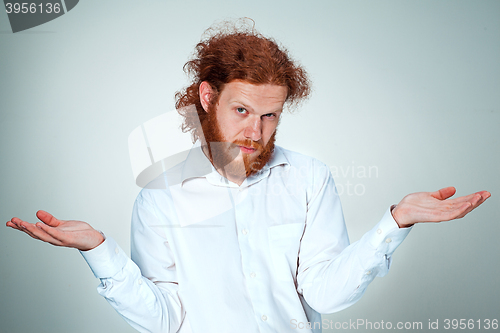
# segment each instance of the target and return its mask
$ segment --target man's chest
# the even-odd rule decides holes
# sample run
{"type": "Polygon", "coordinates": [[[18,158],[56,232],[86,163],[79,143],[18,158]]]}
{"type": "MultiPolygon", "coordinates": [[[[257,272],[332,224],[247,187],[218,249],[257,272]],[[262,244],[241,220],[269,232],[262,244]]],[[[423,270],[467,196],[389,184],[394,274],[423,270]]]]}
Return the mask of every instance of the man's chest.
{"type": "Polygon", "coordinates": [[[307,218],[307,206],[306,193],[302,188],[290,186],[288,182],[269,181],[265,179],[257,184],[246,187],[215,187],[202,181],[171,187],[169,196],[164,198],[168,203],[157,202],[158,215],[165,224],[161,227],[176,258],[178,273],[186,277],[197,275],[204,271],[223,272],[217,279],[231,279],[233,282],[235,277],[251,276],[264,274],[270,279],[286,280],[293,281],[295,277],[299,249],[307,218]]]}

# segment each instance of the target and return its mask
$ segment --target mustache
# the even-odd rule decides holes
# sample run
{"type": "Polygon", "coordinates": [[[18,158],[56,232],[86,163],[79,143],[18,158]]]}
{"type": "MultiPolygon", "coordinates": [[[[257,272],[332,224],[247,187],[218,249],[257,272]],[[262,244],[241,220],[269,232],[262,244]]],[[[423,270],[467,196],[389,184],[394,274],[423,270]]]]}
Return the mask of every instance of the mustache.
{"type": "Polygon", "coordinates": [[[225,162],[225,165],[229,163],[233,160],[241,153],[239,147],[242,146],[255,149],[259,154],[263,152],[265,148],[261,143],[254,141],[250,139],[237,139],[232,142],[216,141],[209,143],[209,149],[212,154],[216,158],[225,152],[226,156],[230,159],[225,162]]]}
{"type": "Polygon", "coordinates": [[[244,139],[246,140],[237,140],[233,141],[233,144],[239,146],[244,146],[244,147],[256,149],[256,150],[261,151],[264,149],[263,145],[258,142],[248,139],[244,139]]]}

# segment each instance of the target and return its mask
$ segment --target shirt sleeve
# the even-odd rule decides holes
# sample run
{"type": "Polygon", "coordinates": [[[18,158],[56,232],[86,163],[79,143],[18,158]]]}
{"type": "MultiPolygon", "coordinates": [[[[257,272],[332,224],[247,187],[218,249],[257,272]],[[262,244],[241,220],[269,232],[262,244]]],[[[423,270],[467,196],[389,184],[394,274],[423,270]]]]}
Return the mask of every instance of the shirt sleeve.
{"type": "Polygon", "coordinates": [[[94,249],[81,252],[96,277],[102,280],[97,290],[130,325],[140,332],[177,332],[181,324],[184,312],[179,298],[177,294],[178,287],[173,256],[166,240],[152,229],[150,225],[160,225],[152,207],[140,193],[135,203],[132,218],[131,243],[132,261],[111,237],[107,237],[103,243],[94,249]]]}
{"type": "MultiPolygon", "coordinates": [[[[336,191],[334,182],[330,173],[326,171],[319,171],[314,174],[308,200],[308,207],[306,225],[300,248],[297,281],[297,290],[311,307],[319,313],[331,313],[340,311],[352,305],[361,298],[370,282],[377,276],[383,276],[387,274],[390,267],[392,254],[405,238],[412,228],[400,228],[393,218],[389,207],[378,224],[369,231],[358,241],[350,245],[345,225],[339,197],[336,191]]],[[[324,170],[327,168],[318,168],[324,170]]]]}

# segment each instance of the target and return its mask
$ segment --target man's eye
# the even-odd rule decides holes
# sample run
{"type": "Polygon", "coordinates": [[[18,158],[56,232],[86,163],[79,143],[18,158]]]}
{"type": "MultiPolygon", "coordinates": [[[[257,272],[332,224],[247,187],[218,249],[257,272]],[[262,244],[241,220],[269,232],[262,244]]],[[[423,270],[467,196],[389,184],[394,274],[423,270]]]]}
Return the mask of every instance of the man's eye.
{"type": "Polygon", "coordinates": [[[274,113],[271,113],[263,115],[268,118],[272,118],[276,115],[274,113]]]}
{"type": "Polygon", "coordinates": [[[241,114],[242,114],[246,113],[246,109],[241,107],[239,107],[238,109],[237,107],[237,112],[241,114]]]}

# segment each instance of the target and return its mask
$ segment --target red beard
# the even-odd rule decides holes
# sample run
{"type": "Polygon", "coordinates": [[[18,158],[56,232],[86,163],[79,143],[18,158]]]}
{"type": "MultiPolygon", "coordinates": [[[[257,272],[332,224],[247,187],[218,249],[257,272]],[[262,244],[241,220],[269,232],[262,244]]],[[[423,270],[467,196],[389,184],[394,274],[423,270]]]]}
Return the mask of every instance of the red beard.
{"type": "Polygon", "coordinates": [[[215,108],[210,109],[207,116],[201,125],[205,139],[204,148],[204,152],[208,152],[209,158],[211,162],[217,170],[239,177],[248,177],[254,174],[263,168],[270,159],[274,151],[276,131],[273,133],[266,146],[264,147],[258,142],[249,139],[241,140],[236,140],[232,143],[225,140],[218,123],[216,115],[215,108]],[[241,152],[239,146],[251,147],[257,150],[258,156],[252,158],[250,154],[242,153],[243,157],[243,165],[234,160],[241,152]]]}

